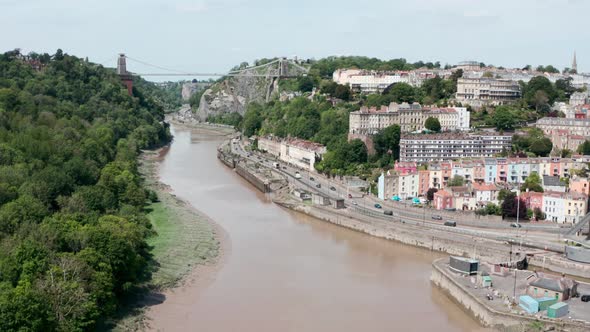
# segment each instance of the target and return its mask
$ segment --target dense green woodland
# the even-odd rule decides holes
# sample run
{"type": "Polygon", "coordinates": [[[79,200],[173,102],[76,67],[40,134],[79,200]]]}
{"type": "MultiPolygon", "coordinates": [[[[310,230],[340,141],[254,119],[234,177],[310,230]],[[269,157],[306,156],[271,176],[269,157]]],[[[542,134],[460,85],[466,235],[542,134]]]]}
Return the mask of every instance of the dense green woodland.
{"type": "Polygon", "coordinates": [[[171,140],[168,128],[163,122],[163,108],[147,95],[148,82],[138,81],[132,98],[113,71],[58,51],[54,56],[32,54],[28,60],[34,60],[41,64],[41,70],[34,69],[16,50],[0,55],[0,331],[71,331],[92,329],[103,318],[113,314],[124,296],[149,275],[150,259],[145,239],[153,233],[143,211],[147,198],[157,199],[143,188],[136,161],[140,149],[158,146],[171,140]]]}

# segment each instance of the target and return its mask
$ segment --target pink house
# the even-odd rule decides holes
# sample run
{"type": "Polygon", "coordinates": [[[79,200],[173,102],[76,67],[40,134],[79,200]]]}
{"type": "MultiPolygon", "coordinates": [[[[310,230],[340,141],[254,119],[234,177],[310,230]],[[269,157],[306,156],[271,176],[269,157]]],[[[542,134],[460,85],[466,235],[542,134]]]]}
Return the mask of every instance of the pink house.
{"type": "Polygon", "coordinates": [[[590,182],[588,178],[584,178],[575,176],[577,177],[574,177],[569,180],[569,184],[570,192],[575,192],[583,194],[590,196],[590,182]]]}
{"type": "Polygon", "coordinates": [[[452,177],[452,163],[450,162],[442,162],[441,165],[442,181],[444,186],[446,186],[448,182],[452,177]]]}
{"type": "Polygon", "coordinates": [[[480,160],[477,160],[473,162],[473,180],[477,182],[481,182],[485,181],[485,166],[484,162],[480,160]]]}
{"type": "Polygon", "coordinates": [[[394,166],[394,170],[400,174],[401,175],[412,174],[417,172],[417,166],[416,162],[401,162],[397,161],[394,166]]]}
{"type": "Polygon", "coordinates": [[[543,198],[544,194],[539,192],[535,192],[529,191],[531,192],[525,192],[520,194],[521,200],[525,202],[527,209],[529,209],[533,210],[536,208],[540,209],[542,212],[543,204],[543,198]]]}
{"type": "Polygon", "coordinates": [[[419,176],[419,186],[418,195],[426,195],[430,185],[430,171],[426,170],[420,170],[419,172],[418,170],[419,176]]]}
{"type": "Polygon", "coordinates": [[[498,158],[497,161],[497,176],[496,181],[499,182],[507,182],[507,178],[508,168],[507,160],[504,158],[498,158]]]}
{"type": "Polygon", "coordinates": [[[452,194],[443,189],[438,191],[434,194],[434,201],[433,201],[435,209],[440,210],[441,210],[454,207],[453,206],[453,199],[452,194]]]}
{"type": "Polygon", "coordinates": [[[555,176],[560,176],[561,173],[560,172],[561,165],[560,160],[559,158],[552,158],[551,161],[551,166],[550,175],[555,176]]]}

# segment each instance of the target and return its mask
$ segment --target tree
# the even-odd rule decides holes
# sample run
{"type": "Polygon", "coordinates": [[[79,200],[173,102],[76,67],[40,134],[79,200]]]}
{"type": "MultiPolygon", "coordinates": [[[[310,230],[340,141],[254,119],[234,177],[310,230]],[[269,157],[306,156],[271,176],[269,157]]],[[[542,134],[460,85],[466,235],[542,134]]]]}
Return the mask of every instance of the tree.
{"type": "Polygon", "coordinates": [[[434,194],[439,191],[438,190],[437,188],[429,188],[426,194],[427,200],[430,201],[430,202],[434,200],[434,194]]]}
{"type": "Polygon", "coordinates": [[[492,203],[488,203],[485,208],[485,213],[488,215],[501,215],[502,213],[502,212],[501,208],[497,205],[492,203]]]}
{"type": "Polygon", "coordinates": [[[0,209],[0,232],[11,234],[23,224],[32,223],[36,224],[41,222],[43,218],[49,214],[47,207],[39,200],[27,195],[23,195],[17,199],[4,205],[0,209]]]}
{"type": "Polygon", "coordinates": [[[373,138],[375,150],[378,156],[386,156],[388,161],[398,160],[399,156],[399,145],[401,134],[401,127],[398,125],[393,125],[386,128],[374,136],[373,138]]]}
{"type": "Polygon", "coordinates": [[[431,131],[436,132],[440,132],[441,130],[441,126],[439,121],[438,118],[430,117],[428,117],[425,122],[425,128],[431,131]]]}
{"type": "Polygon", "coordinates": [[[314,81],[312,77],[308,76],[303,76],[299,78],[298,79],[298,87],[299,91],[305,92],[309,92],[313,90],[314,86],[314,81]]]}
{"type": "Polygon", "coordinates": [[[344,85],[338,84],[335,88],[333,95],[333,97],[346,101],[350,100],[352,96],[352,93],[348,85],[344,85]]]}
{"type": "Polygon", "coordinates": [[[530,146],[530,151],[534,153],[536,155],[540,157],[545,157],[549,155],[553,148],[553,144],[551,140],[548,138],[540,138],[542,139],[535,140],[530,146]]]}
{"type": "Polygon", "coordinates": [[[510,192],[510,190],[506,189],[501,189],[498,194],[498,200],[501,201],[505,200],[505,199],[508,195],[510,192]]]}
{"type": "Polygon", "coordinates": [[[538,220],[545,220],[546,218],[546,214],[540,209],[541,208],[535,207],[533,211],[534,217],[538,220]]]}
{"type": "Polygon", "coordinates": [[[519,204],[517,200],[518,198],[514,192],[508,192],[502,203],[502,216],[506,218],[512,218],[517,217],[517,209],[518,211],[518,218],[525,219],[527,215],[527,211],[526,204],[521,198],[519,204]]]}
{"type": "Polygon", "coordinates": [[[590,140],[586,140],[585,142],[578,146],[577,151],[579,153],[585,155],[590,155],[590,140]]]}
{"type": "Polygon", "coordinates": [[[543,192],[542,181],[538,173],[536,172],[531,172],[531,174],[527,177],[522,185],[520,190],[523,192],[527,190],[537,192],[543,192]]]}
{"type": "Polygon", "coordinates": [[[243,128],[242,128],[244,135],[248,137],[256,134],[262,125],[262,118],[260,112],[261,106],[257,104],[251,103],[248,107],[247,111],[244,115],[243,124],[243,128]]]}
{"type": "Polygon", "coordinates": [[[455,175],[448,183],[448,186],[463,186],[465,183],[465,179],[464,177],[459,175],[455,175]]]}
{"type": "Polygon", "coordinates": [[[525,86],[523,93],[523,99],[532,107],[534,107],[538,110],[542,106],[546,104],[553,104],[558,95],[557,91],[551,82],[546,77],[542,76],[533,77],[525,86]]]}
{"type": "Polygon", "coordinates": [[[501,107],[496,108],[495,112],[494,112],[492,117],[492,121],[497,130],[510,130],[514,129],[516,122],[515,118],[511,111],[509,107],[503,106],[499,106],[501,107]]]}
{"type": "Polygon", "coordinates": [[[401,82],[403,83],[396,83],[392,86],[387,94],[391,96],[393,101],[397,103],[407,102],[408,103],[413,103],[416,99],[416,93],[414,89],[411,85],[401,82]]]}

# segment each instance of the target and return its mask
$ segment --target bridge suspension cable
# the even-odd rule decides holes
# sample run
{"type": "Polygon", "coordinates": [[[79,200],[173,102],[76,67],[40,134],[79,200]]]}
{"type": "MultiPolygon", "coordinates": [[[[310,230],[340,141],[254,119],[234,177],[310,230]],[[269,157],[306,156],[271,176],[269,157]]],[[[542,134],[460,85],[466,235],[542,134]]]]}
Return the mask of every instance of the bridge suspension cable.
{"type": "Polygon", "coordinates": [[[127,72],[132,75],[147,76],[207,76],[211,77],[218,76],[235,76],[258,77],[298,77],[307,74],[308,69],[300,65],[289,59],[283,58],[279,58],[264,64],[254,66],[230,71],[227,73],[193,73],[185,71],[177,70],[153,64],[121,54],[122,57],[146,66],[166,71],[168,73],[135,73],[127,72]],[[278,64],[277,68],[272,68],[272,71],[265,73],[249,72],[256,69],[273,66],[273,65],[278,64]],[[290,75],[288,74],[285,65],[292,65],[300,71],[290,75]]]}

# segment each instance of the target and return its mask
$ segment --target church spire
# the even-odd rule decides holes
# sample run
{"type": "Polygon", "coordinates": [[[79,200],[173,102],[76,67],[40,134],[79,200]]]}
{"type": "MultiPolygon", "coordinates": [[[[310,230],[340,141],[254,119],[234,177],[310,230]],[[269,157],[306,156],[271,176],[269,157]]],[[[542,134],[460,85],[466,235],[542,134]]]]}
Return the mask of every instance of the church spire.
{"type": "Polygon", "coordinates": [[[572,70],[576,71],[577,73],[577,66],[576,53],[574,50],[574,53],[572,65],[572,70]]]}

